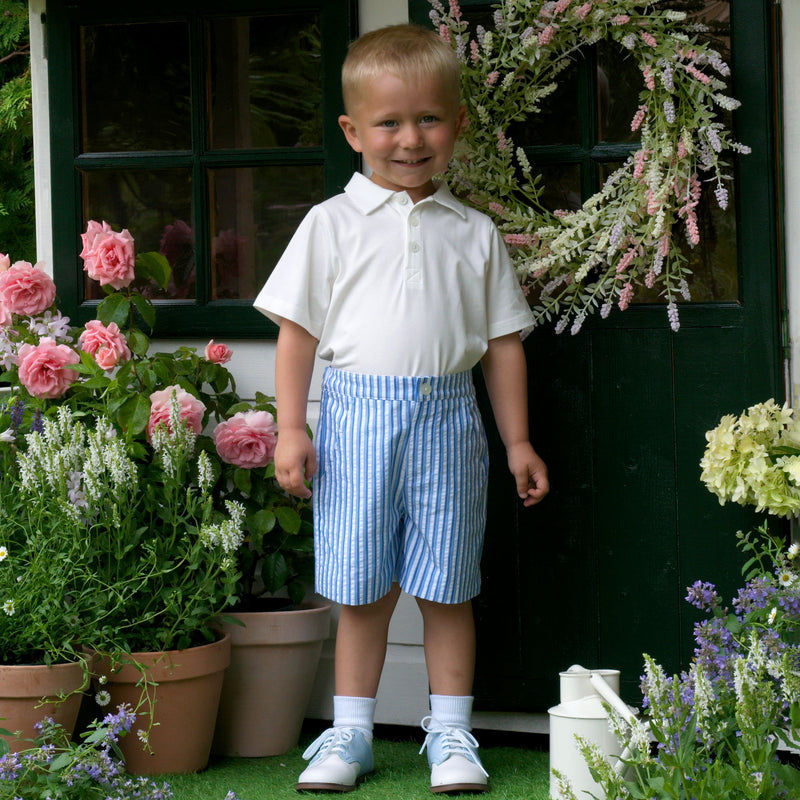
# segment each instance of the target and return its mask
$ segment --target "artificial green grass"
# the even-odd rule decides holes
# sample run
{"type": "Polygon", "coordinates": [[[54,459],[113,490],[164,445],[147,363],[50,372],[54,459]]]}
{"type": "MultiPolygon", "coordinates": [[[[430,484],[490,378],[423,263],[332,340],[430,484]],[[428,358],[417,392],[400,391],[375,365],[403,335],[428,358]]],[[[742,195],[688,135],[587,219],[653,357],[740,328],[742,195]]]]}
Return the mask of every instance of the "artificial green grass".
{"type": "MultiPolygon", "coordinates": [[[[313,730],[304,731],[300,745],[285,755],[256,759],[212,757],[208,768],[199,774],[164,776],[174,792],[174,800],[223,800],[230,790],[241,800],[298,800],[315,795],[299,795],[294,788],[298,776],[306,764],[302,757],[303,750],[319,731],[313,730]]],[[[410,729],[407,736],[398,735],[395,728],[390,733],[392,739],[382,738],[382,731],[378,728],[374,744],[376,769],[359,786],[355,793],[346,795],[354,800],[432,800],[426,756],[418,754],[423,734],[410,729]]],[[[531,738],[521,735],[509,743],[509,735],[495,736],[480,732],[482,761],[490,775],[491,792],[486,796],[492,800],[549,800],[549,756],[547,751],[532,749],[531,738]]]]}

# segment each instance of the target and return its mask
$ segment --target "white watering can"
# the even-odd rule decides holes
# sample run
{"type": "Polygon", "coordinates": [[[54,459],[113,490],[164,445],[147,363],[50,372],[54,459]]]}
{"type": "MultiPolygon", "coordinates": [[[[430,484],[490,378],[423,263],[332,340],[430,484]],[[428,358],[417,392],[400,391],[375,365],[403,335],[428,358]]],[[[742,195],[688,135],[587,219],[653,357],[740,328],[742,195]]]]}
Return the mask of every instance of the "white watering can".
{"type": "Polygon", "coordinates": [[[619,697],[620,671],[606,669],[590,670],[578,665],[573,665],[566,671],[560,673],[560,704],[549,709],[550,723],[549,733],[550,745],[550,795],[553,800],[564,800],[564,795],[560,792],[557,778],[552,774],[555,769],[568,780],[578,799],[590,797],[588,791],[598,797],[603,797],[602,789],[593,779],[575,740],[576,734],[595,744],[612,766],[620,771],[625,767],[619,759],[624,748],[609,727],[608,716],[603,706],[604,700],[626,720],[633,719],[634,713],[619,697]]]}

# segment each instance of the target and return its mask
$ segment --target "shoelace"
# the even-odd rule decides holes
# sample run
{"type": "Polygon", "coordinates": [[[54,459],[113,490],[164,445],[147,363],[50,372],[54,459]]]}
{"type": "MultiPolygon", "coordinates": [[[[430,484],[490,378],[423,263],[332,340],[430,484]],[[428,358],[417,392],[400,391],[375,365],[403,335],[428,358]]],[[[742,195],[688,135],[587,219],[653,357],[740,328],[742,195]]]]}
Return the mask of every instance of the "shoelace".
{"type": "Polygon", "coordinates": [[[463,728],[447,726],[436,721],[430,716],[426,716],[421,723],[421,727],[427,734],[419,753],[422,754],[436,735],[442,735],[441,744],[444,751],[448,756],[459,755],[466,757],[480,768],[484,775],[488,778],[488,773],[484,768],[474,751],[480,746],[472,734],[463,728]]]}
{"type": "Polygon", "coordinates": [[[354,730],[347,728],[333,728],[325,731],[311,743],[302,755],[303,759],[310,760],[318,751],[322,754],[330,753],[340,755],[346,754],[346,745],[353,740],[355,734],[354,730]]]}

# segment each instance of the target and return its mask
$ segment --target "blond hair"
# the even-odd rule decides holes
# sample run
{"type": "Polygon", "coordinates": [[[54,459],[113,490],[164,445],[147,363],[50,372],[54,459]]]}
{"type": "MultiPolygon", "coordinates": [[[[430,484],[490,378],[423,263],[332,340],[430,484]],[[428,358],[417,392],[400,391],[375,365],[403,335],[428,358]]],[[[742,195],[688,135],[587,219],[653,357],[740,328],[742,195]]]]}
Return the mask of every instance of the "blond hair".
{"type": "Polygon", "coordinates": [[[342,90],[345,107],[349,110],[356,104],[358,93],[366,82],[388,73],[403,79],[433,78],[441,81],[444,86],[452,91],[454,105],[458,103],[460,94],[460,65],[454,51],[448,43],[432,30],[413,24],[400,24],[383,27],[367,33],[352,42],[342,68],[342,90]]]}

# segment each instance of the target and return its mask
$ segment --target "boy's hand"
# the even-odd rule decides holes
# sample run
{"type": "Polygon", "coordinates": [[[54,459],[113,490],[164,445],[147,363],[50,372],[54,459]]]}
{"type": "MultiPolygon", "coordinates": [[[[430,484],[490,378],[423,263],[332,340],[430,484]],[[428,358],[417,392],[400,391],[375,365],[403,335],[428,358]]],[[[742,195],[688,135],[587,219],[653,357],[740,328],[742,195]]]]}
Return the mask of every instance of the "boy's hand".
{"type": "Polygon", "coordinates": [[[522,442],[508,448],[507,452],[509,468],[516,481],[517,492],[526,507],[539,503],[549,493],[549,483],[547,466],[535,451],[529,442],[522,442]]]}
{"type": "Polygon", "coordinates": [[[315,449],[306,431],[291,429],[285,430],[281,429],[279,433],[274,457],[276,478],[280,486],[291,495],[301,498],[311,498],[311,492],[306,483],[312,478],[316,471],[317,466],[315,449]]]}

